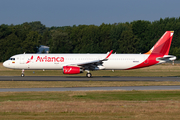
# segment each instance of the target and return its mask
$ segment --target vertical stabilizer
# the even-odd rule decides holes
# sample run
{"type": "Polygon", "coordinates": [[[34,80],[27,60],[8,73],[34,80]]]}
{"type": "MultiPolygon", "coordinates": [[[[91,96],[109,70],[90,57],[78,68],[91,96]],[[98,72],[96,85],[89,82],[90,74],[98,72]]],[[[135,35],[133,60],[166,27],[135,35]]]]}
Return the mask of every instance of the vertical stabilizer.
{"type": "Polygon", "coordinates": [[[173,37],[174,31],[166,31],[164,34],[152,48],[149,52],[145,53],[146,54],[153,54],[151,53],[155,54],[164,55],[168,55],[169,54],[169,50],[171,45],[171,42],[173,37]]]}

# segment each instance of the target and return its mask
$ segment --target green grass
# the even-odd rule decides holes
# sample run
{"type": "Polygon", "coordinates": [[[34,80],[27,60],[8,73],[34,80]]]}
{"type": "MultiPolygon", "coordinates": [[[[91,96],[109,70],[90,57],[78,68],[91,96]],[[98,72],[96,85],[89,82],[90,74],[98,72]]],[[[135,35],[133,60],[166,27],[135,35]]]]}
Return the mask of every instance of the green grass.
{"type": "Polygon", "coordinates": [[[0,88],[38,88],[61,87],[97,87],[114,86],[151,86],[168,85],[180,85],[180,82],[176,81],[164,81],[160,82],[144,81],[111,81],[0,81],[0,88]]]}
{"type": "Polygon", "coordinates": [[[126,120],[150,120],[148,119],[159,120],[159,119],[168,120],[170,119],[177,120],[180,118],[180,91],[90,91],[92,92],[84,91],[76,91],[74,92],[71,91],[67,92],[4,92],[0,93],[0,120],[19,120],[23,119],[23,120],[27,119],[34,120],[57,120],[61,119],[68,120],[85,120],[83,119],[90,120],[105,120],[103,119],[112,120],[117,120],[121,119],[126,120]]]}
{"type": "Polygon", "coordinates": [[[72,101],[76,100],[81,101],[87,100],[85,101],[114,101],[118,100],[135,101],[145,101],[166,100],[180,100],[180,91],[97,91],[95,92],[10,92],[0,93],[0,101],[42,101],[72,101]]]}

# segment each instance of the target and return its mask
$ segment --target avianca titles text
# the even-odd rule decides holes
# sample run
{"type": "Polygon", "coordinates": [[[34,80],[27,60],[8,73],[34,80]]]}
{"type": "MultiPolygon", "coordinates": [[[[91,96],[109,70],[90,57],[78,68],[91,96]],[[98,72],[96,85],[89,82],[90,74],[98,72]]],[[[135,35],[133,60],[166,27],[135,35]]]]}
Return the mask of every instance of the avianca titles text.
{"type": "MultiPolygon", "coordinates": [[[[34,60],[37,62],[64,62],[64,57],[53,57],[43,56],[45,57],[36,56],[38,57],[34,60]]],[[[30,58],[26,63],[26,64],[32,62],[30,61],[34,59],[33,58],[35,57],[31,56],[31,60],[30,58]]]]}

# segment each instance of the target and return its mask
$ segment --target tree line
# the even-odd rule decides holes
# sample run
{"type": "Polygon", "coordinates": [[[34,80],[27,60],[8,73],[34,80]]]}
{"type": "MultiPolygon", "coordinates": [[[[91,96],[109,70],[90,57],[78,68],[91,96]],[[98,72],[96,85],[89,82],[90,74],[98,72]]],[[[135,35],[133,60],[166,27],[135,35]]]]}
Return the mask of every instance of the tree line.
{"type": "Polygon", "coordinates": [[[131,22],[121,23],[107,24],[103,23],[99,26],[93,25],[86,25],[54,27],[47,27],[39,21],[31,22],[30,23],[26,22],[22,24],[18,25],[8,25],[4,24],[0,25],[0,61],[2,62],[6,60],[11,56],[16,54],[29,53],[34,53],[38,52],[38,47],[41,45],[45,45],[50,47],[50,53],[105,53],[108,51],[113,50],[117,53],[144,53],[148,51],[166,31],[172,30],[176,32],[174,32],[173,40],[171,45],[170,54],[177,56],[178,59],[180,59],[180,18],[167,18],[152,22],[149,21],[139,20],[131,22]]]}

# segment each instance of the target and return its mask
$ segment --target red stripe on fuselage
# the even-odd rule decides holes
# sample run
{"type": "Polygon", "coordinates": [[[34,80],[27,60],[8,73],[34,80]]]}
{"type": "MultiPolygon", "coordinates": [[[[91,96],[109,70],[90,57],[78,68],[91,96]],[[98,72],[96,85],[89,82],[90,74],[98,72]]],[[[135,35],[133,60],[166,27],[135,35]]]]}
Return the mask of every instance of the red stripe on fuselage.
{"type": "Polygon", "coordinates": [[[139,64],[133,67],[127,69],[127,70],[141,68],[151,66],[159,63],[159,61],[156,61],[156,58],[165,56],[164,55],[160,55],[152,53],[153,54],[150,54],[148,58],[146,60],[139,64]]]}

